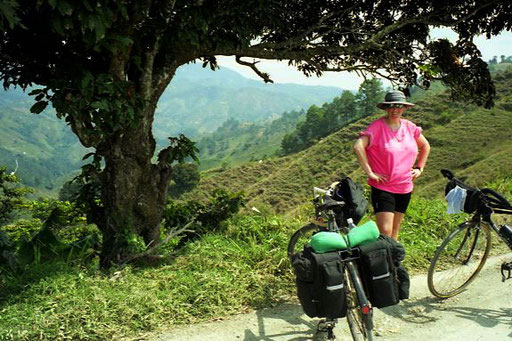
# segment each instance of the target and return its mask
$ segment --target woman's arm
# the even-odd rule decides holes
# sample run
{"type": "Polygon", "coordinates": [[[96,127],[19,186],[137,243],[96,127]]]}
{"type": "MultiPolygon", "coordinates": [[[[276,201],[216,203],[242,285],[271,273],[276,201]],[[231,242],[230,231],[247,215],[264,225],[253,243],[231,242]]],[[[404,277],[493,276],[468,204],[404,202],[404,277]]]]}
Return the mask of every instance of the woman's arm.
{"type": "Polygon", "coordinates": [[[419,134],[421,135],[416,140],[418,146],[419,152],[417,160],[416,168],[414,169],[413,170],[413,179],[415,179],[421,175],[423,171],[427,161],[430,151],[430,145],[428,141],[423,134],[419,134]]]}
{"type": "Polygon", "coordinates": [[[371,168],[368,161],[365,149],[369,144],[369,137],[365,135],[359,137],[353,147],[353,148],[357,157],[359,164],[369,178],[379,182],[381,181],[385,181],[386,177],[383,175],[374,173],[371,168]]]}

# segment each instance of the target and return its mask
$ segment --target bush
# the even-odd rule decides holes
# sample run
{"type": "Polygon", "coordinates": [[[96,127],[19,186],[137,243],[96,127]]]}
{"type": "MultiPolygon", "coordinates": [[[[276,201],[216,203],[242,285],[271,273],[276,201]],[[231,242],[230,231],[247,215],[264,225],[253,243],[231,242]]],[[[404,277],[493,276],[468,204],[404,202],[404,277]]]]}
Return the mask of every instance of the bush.
{"type": "Polygon", "coordinates": [[[205,204],[195,200],[191,200],[181,203],[170,201],[166,206],[164,213],[164,229],[171,233],[181,228],[190,223],[190,226],[180,242],[179,247],[183,246],[187,242],[207,233],[221,230],[221,223],[235,214],[246,204],[243,192],[230,193],[222,189],[216,189],[212,194],[211,199],[205,204]]]}

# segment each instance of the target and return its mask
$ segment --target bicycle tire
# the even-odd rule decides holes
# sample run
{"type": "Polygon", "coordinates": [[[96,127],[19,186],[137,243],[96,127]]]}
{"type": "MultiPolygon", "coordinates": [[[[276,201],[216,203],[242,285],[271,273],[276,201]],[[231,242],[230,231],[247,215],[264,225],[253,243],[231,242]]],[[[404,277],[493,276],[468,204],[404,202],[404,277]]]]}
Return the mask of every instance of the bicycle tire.
{"type": "Polygon", "coordinates": [[[481,225],[476,222],[467,222],[460,225],[453,231],[449,234],[438,248],[430,264],[427,277],[429,291],[436,297],[446,299],[460,294],[476,277],[483,267],[489,255],[491,247],[491,236],[489,228],[485,224],[481,225]]]}
{"type": "Polygon", "coordinates": [[[313,234],[313,232],[318,231],[319,227],[312,223],[310,223],[303,226],[296,231],[292,236],[288,244],[287,254],[291,262],[292,261],[297,252],[301,251],[304,245],[309,239],[313,234]],[[298,244],[299,240],[301,243],[298,244]]]}
{"type": "Polygon", "coordinates": [[[347,307],[347,322],[354,341],[365,341],[363,340],[372,341],[373,339],[373,312],[371,311],[367,314],[362,314],[362,306],[361,302],[367,302],[366,295],[356,267],[353,263],[350,262],[346,264],[345,268],[347,307]],[[352,271],[348,268],[352,266],[352,271]]]}

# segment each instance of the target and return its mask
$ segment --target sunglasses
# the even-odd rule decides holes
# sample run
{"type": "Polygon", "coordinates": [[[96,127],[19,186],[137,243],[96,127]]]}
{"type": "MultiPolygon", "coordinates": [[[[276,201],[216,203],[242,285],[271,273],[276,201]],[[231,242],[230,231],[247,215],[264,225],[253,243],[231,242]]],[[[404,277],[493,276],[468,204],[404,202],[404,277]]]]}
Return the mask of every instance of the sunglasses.
{"type": "Polygon", "coordinates": [[[390,109],[396,108],[401,109],[401,108],[405,108],[407,106],[404,104],[390,104],[386,107],[390,109]]]}

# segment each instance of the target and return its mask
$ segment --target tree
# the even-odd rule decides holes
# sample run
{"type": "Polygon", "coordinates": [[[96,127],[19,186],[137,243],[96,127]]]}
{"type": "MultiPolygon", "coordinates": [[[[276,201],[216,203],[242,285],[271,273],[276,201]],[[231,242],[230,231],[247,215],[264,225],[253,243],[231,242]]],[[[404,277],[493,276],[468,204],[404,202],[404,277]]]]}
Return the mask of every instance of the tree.
{"type": "Polygon", "coordinates": [[[371,78],[363,81],[359,88],[358,92],[356,96],[356,102],[359,108],[359,113],[361,117],[367,116],[373,114],[376,109],[376,104],[382,101],[384,92],[382,86],[382,82],[376,78],[371,78]]]}
{"type": "Polygon", "coordinates": [[[7,174],[7,167],[0,167],[0,226],[1,226],[8,222],[16,210],[20,208],[23,202],[23,196],[27,193],[32,192],[29,188],[17,186],[19,180],[17,176],[13,173],[7,174]]]}
{"type": "Polygon", "coordinates": [[[175,183],[175,185],[170,187],[170,192],[178,196],[186,192],[191,190],[196,187],[199,183],[200,179],[200,174],[198,165],[194,163],[183,163],[175,166],[172,175],[172,179],[175,183]]]}
{"type": "Polygon", "coordinates": [[[159,239],[159,229],[173,162],[195,152],[194,144],[183,136],[171,139],[171,145],[158,152],[156,162],[152,162],[156,144],[151,130],[157,102],[179,66],[199,60],[213,69],[217,68],[217,55],[234,56],[237,62],[251,68],[266,82],[271,82],[271,76],[259,70],[256,63],[247,61],[244,57],[285,60],[307,75],[346,70],[375,76],[380,75],[403,87],[414,84],[421,75],[426,82],[437,77],[451,87],[454,98],[469,98],[479,105],[491,106],[495,91],[488,69],[472,39],[477,34],[494,35],[511,27],[512,7],[508,0],[473,1],[455,0],[451,1],[375,0],[350,1],[346,0],[249,0],[245,1],[217,0],[83,0],[7,0],[0,7],[0,79],[5,87],[18,86],[25,89],[33,85],[41,86],[31,92],[36,102],[31,110],[38,114],[51,102],[59,117],[64,118],[84,146],[93,148],[92,162],[83,168],[84,178],[98,196],[90,199],[90,217],[103,233],[102,267],[129,257],[131,240],[140,235],[148,245],[159,239]],[[460,35],[454,45],[446,40],[428,41],[430,26],[451,27],[460,35]]]}
{"type": "Polygon", "coordinates": [[[344,90],[340,98],[340,106],[342,109],[342,121],[345,125],[348,122],[357,115],[357,111],[356,96],[350,91],[344,90]]]}

